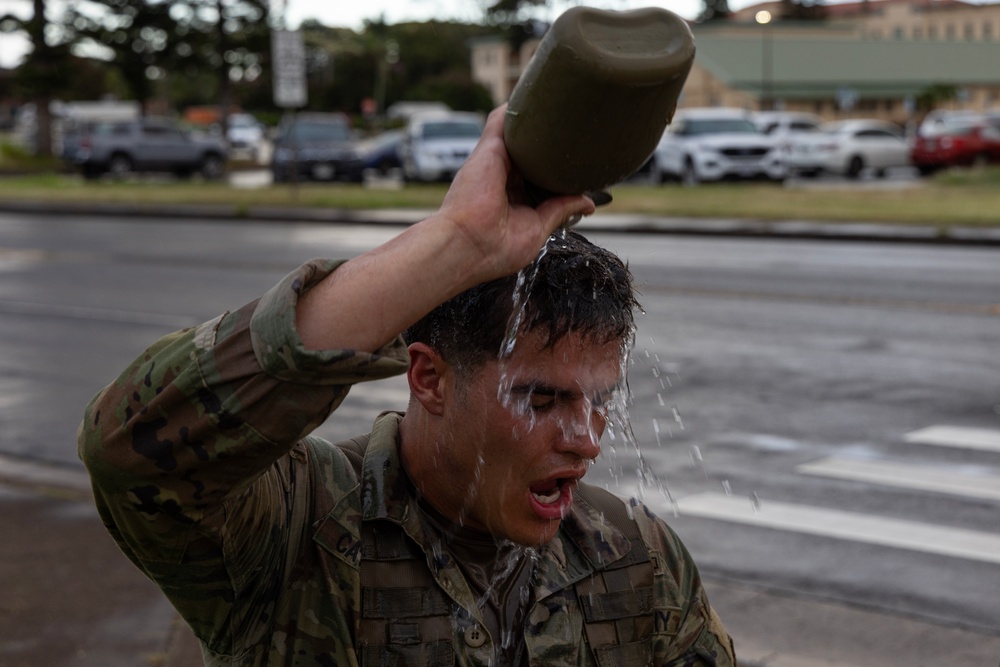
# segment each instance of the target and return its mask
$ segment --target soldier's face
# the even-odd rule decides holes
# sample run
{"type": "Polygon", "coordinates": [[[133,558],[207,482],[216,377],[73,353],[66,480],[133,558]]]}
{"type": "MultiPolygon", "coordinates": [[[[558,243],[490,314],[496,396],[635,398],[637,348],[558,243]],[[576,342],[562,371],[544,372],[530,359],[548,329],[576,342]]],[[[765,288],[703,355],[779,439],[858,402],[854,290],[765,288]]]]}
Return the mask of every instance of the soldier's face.
{"type": "Polygon", "coordinates": [[[574,489],[600,451],[600,439],[606,427],[607,405],[622,381],[622,346],[615,342],[598,346],[571,334],[552,348],[542,349],[540,336],[530,335],[519,340],[512,355],[502,362],[491,362],[460,382],[443,415],[446,422],[441,471],[452,491],[442,512],[463,524],[521,544],[538,545],[551,540],[572,502],[574,489]]]}

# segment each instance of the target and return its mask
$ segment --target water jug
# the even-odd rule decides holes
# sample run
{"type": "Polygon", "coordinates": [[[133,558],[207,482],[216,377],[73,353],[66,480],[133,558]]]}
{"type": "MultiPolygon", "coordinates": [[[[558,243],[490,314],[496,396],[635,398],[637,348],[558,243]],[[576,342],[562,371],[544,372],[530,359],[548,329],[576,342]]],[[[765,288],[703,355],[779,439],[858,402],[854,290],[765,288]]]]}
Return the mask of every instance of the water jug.
{"type": "MultiPolygon", "coordinates": [[[[695,55],[694,39],[686,22],[670,11],[653,7],[621,12],[576,6],[562,13],[548,30],[512,92],[507,107],[504,132],[508,153],[527,182],[529,194],[537,202],[552,194],[598,193],[634,174],[650,156],[672,117],[695,55]]],[[[610,200],[605,193],[599,199],[610,200]]]]}

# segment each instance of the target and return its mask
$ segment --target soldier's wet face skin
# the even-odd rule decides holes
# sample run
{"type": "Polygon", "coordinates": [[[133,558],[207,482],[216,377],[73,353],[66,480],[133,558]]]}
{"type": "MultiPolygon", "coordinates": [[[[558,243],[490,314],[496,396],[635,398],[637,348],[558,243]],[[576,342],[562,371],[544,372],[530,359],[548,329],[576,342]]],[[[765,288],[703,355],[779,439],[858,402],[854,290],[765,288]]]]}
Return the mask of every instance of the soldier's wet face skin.
{"type": "Polygon", "coordinates": [[[541,336],[530,335],[520,338],[512,355],[502,362],[492,361],[467,375],[449,375],[449,389],[442,406],[437,473],[429,480],[417,480],[417,485],[438,511],[460,523],[524,545],[537,546],[551,539],[572,502],[573,491],[600,450],[599,442],[606,425],[606,404],[620,380],[622,347],[620,343],[596,344],[571,334],[549,349],[543,349],[541,336]]]}

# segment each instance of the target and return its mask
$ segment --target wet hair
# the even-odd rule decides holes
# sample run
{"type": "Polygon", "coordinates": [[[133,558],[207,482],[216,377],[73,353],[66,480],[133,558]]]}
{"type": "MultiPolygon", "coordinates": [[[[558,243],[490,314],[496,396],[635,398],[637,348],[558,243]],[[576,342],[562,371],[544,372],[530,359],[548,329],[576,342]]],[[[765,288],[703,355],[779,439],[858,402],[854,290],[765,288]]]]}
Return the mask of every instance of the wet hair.
{"type": "Polygon", "coordinates": [[[481,284],[462,293],[440,305],[404,332],[405,343],[422,342],[435,350],[457,370],[473,371],[491,359],[498,359],[515,311],[515,287],[524,306],[517,334],[542,332],[546,347],[552,347],[569,334],[579,335],[587,342],[604,344],[615,341],[630,345],[634,336],[634,313],[639,308],[629,267],[617,255],[592,243],[580,234],[569,230],[560,230],[550,238],[537,259],[520,273],[481,284]],[[519,276],[525,281],[523,287],[517,285],[519,276]]]}

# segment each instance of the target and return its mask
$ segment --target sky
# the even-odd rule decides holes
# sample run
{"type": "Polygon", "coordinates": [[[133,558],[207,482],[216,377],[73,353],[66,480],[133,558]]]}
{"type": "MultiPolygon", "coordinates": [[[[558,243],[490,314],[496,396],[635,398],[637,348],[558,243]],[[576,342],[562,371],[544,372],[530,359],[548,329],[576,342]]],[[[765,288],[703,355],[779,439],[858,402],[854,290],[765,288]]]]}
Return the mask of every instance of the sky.
{"type": "MultiPolygon", "coordinates": [[[[312,18],[327,26],[361,29],[365,20],[376,20],[382,17],[390,24],[406,21],[425,21],[430,19],[477,21],[481,19],[486,0],[272,0],[272,12],[279,16],[284,11],[288,28],[297,28],[303,19],[312,18]]],[[[702,5],[701,0],[586,0],[574,2],[570,0],[550,0],[551,7],[541,12],[539,18],[551,20],[568,7],[579,4],[608,9],[625,10],[648,6],[664,7],[686,18],[695,18],[702,5]]],[[[25,52],[27,42],[20,36],[0,33],[0,67],[15,67],[25,52]]],[[[25,0],[0,0],[0,14],[12,12],[22,15],[30,12],[31,3],[25,0]]],[[[730,0],[730,7],[736,9],[751,4],[754,0],[730,0]]]]}

